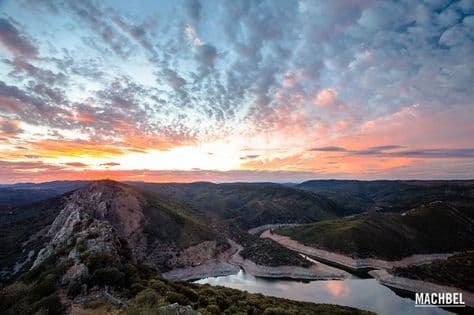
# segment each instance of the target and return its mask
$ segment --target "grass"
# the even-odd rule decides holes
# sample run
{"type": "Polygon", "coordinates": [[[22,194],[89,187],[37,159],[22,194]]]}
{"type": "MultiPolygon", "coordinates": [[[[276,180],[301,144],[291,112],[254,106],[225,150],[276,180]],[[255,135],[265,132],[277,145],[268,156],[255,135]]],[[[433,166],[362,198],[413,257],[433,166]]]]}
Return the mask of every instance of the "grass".
{"type": "Polygon", "coordinates": [[[324,221],[302,226],[280,228],[275,231],[280,234],[285,235],[306,245],[325,249],[360,258],[375,257],[390,260],[397,260],[413,254],[423,254],[439,252],[449,252],[472,249],[474,245],[473,222],[469,216],[448,204],[440,202],[434,202],[411,211],[403,215],[391,213],[373,214],[355,218],[324,221]]]}

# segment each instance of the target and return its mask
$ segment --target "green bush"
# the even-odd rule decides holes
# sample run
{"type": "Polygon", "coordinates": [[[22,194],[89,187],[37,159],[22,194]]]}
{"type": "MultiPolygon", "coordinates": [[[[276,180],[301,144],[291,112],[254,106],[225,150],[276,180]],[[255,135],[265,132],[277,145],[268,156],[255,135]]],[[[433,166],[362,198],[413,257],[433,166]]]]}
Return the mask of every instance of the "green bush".
{"type": "Polygon", "coordinates": [[[193,302],[197,302],[199,298],[199,295],[192,289],[178,283],[174,283],[173,285],[174,289],[185,296],[190,300],[193,302]]]}
{"type": "Polygon", "coordinates": [[[263,314],[266,315],[291,315],[292,313],[280,307],[268,307],[270,308],[266,308],[263,314]]]}
{"type": "Polygon", "coordinates": [[[153,279],[149,281],[149,285],[155,290],[159,293],[163,295],[167,292],[169,291],[169,287],[164,281],[157,279],[153,279]]]}
{"type": "Polygon", "coordinates": [[[169,303],[177,303],[184,306],[184,305],[188,305],[191,304],[191,301],[185,296],[179,293],[175,292],[168,292],[166,296],[167,299],[169,303]]]}
{"type": "Polygon", "coordinates": [[[214,305],[210,305],[206,307],[206,310],[205,308],[207,314],[217,315],[221,314],[221,311],[218,305],[212,304],[214,305]]]}

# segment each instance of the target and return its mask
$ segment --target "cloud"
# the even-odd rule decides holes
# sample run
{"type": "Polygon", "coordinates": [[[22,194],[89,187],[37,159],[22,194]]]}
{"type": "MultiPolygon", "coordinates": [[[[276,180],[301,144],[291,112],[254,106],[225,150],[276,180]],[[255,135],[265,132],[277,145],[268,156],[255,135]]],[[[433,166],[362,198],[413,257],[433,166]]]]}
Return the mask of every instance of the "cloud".
{"type": "Polygon", "coordinates": [[[217,57],[217,51],[215,47],[209,44],[201,44],[196,47],[197,53],[197,60],[206,66],[213,66],[217,57]]]}
{"type": "Polygon", "coordinates": [[[23,131],[20,127],[20,122],[16,120],[11,120],[0,117],[0,135],[3,136],[8,137],[15,136],[21,133],[23,131]]]}
{"type": "Polygon", "coordinates": [[[331,152],[348,152],[350,151],[342,147],[332,146],[328,146],[326,147],[317,147],[310,149],[310,151],[314,151],[331,152]]]}
{"type": "Polygon", "coordinates": [[[260,157],[260,155],[252,154],[251,155],[247,155],[240,157],[240,160],[248,160],[255,159],[259,157],[260,157]]]}
{"type": "Polygon", "coordinates": [[[371,147],[368,149],[373,150],[379,151],[386,150],[392,150],[399,149],[403,148],[403,146],[397,145],[385,145],[381,146],[377,146],[371,147]]]}
{"type": "Polygon", "coordinates": [[[330,106],[335,104],[336,100],[337,92],[335,89],[331,88],[326,88],[328,89],[324,89],[319,92],[314,100],[314,104],[321,106],[330,106]]]}
{"type": "Polygon", "coordinates": [[[12,54],[16,56],[22,56],[30,58],[34,58],[38,53],[37,49],[28,38],[17,29],[17,23],[13,20],[0,17],[0,45],[2,46],[12,54]]]}
{"type": "MultiPolygon", "coordinates": [[[[38,82],[44,85],[48,85],[63,84],[67,81],[66,75],[62,72],[55,73],[48,69],[43,69],[36,66],[29,62],[23,58],[18,58],[18,57],[11,60],[4,60],[3,62],[13,67],[13,71],[8,74],[15,79],[34,79],[38,82]]],[[[61,66],[64,68],[64,65],[61,66]]]]}
{"type": "Polygon", "coordinates": [[[421,149],[409,150],[401,149],[405,146],[393,145],[382,145],[360,150],[352,150],[342,147],[331,146],[327,147],[318,147],[310,149],[310,151],[345,153],[351,155],[387,157],[425,158],[437,158],[439,159],[460,158],[464,159],[469,158],[474,158],[474,148],[450,148],[452,149],[439,148],[421,149]]]}
{"type": "Polygon", "coordinates": [[[87,164],[80,162],[70,162],[66,163],[62,163],[65,165],[70,166],[76,168],[83,168],[88,167],[88,164],[87,164]]]}
{"type": "Polygon", "coordinates": [[[107,163],[103,163],[99,165],[102,166],[111,167],[114,166],[119,166],[120,164],[121,163],[113,162],[109,162],[107,163]]]}
{"type": "Polygon", "coordinates": [[[199,0],[188,0],[186,4],[186,10],[189,17],[194,23],[196,23],[200,20],[201,10],[202,7],[199,0]]]}
{"type": "MultiPolygon", "coordinates": [[[[22,1],[20,6],[6,6],[4,16],[0,20],[0,43],[6,50],[0,71],[0,115],[6,119],[20,122],[25,144],[18,139],[11,145],[30,146],[40,154],[57,157],[70,153],[76,156],[115,156],[172,148],[228,138],[264,138],[282,142],[283,153],[265,153],[241,163],[284,160],[289,154],[301,150],[302,158],[287,161],[295,169],[320,168],[310,159],[330,152],[363,163],[363,159],[390,159],[394,167],[406,166],[416,159],[470,159],[472,126],[473,74],[474,25],[472,6],[466,1],[421,2],[359,1],[183,1],[175,4],[125,7],[119,4],[112,7],[99,0],[51,2],[44,1],[22,1]],[[72,147],[70,151],[54,145],[54,141],[72,147]],[[314,143],[315,149],[308,151],[307,143],[314,143]]],[[[11,142],[8,136],[1,135],[1,141],[11,142]]],[[[283,165],[274,162],[275,170],[283,165]]]]}
{"type": "Polygon", "coordinates": [[[242,181],[259,182],[268,181],[277,182],[300,181],[315,178],[318,173],[310,172],[270,171],[234,170],[227,171],[205,170],[177,171],[159,170],[149,170],[145,169],[137,170],[73,170],[48,164],[41,162],[10,162],[0,161],[0,182],[4,183],[29,182],[42,182],[54,180],[78,180],[86,178],[90,180],[105,178],[124,181],[172,182],[192,182],[201,181],[224,182],[237,182],[242,181]]]}

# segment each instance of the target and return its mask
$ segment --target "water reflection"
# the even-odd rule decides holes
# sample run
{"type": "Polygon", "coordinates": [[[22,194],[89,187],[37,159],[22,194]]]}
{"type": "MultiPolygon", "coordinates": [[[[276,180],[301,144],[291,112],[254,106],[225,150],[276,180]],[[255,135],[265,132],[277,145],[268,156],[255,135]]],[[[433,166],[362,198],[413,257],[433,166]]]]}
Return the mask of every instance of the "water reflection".
{"type": "Polygon", "coordinates": [[[206,278],[196,281],[198,283],[224,286],[247,291],[253,293],[260,293],[271,296],[280,297],[303,301],[344,305],[374,311],[380,314],[452,314],[445,310],[437,308],[415,308],[413,300],[396,295],[392,290],[380,284],[374,279],[356,279],[302,282],[296,281],[257,278],[240,270],[239,274],[227,276],[206,278]]]}

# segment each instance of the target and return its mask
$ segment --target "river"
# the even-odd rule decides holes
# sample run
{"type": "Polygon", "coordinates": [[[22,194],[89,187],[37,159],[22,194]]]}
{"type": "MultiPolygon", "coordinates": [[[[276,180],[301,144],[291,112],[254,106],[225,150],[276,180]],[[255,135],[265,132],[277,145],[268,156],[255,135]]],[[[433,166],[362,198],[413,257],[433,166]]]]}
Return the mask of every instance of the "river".
{"type": "Polygon", "coordinates": [[[305,282],[290,280],[259,278],[255,277],[241,270],[237,274],[226,276],[205,278],[200,280],[195,281],[196,283],[223,286],[247,291],[253,293],[260,293],[264,295],[317,303],[322,303],[343,305],[373,311],[379,314],[395,315],[404,314],[453,314],[443,309],[437,308],[416,308],[413,300],[409,298],[405,298],[398,295],[390,289],[380,284],[374,279],[360,279],[356,277],[344,280],[330,280],[305,282]]]}

